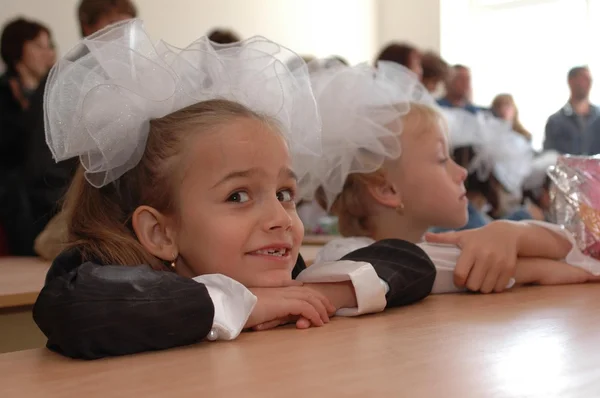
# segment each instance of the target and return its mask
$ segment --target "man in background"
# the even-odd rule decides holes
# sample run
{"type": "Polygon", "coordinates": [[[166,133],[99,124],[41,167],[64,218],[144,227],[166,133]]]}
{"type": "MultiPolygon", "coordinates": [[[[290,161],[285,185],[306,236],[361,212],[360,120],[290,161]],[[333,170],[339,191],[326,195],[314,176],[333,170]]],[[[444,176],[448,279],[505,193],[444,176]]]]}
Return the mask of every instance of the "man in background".
{"type": "Polygon", "coordinates": [[[443,107],[454,108],[461,108],[474,114],[480,111],[480,109],[471,103],[471,94],[472,90],[471,81],[471,74],[469,68],[463,65],[454,65],[449,71],[446,83],[446,95],[438,101],[438,104],[443,107]]]}
{"type": "MultiPolygon", "coordinates": [[[[32,98],[29,113],[30,126],[32,133],[27,148],[28,159],[24,177],[27,185],[27,195],[29,199],[32,218],[28,223],[32,227],[25,236],[20,237],[31,250],[30,256],[34,254],[34,241],[38,234],[45,228],[48,223],[59,211],[62,199],[69,185],[78,164],[78,159],[70,159],[56,164],[45,141],[43,104],[44,92],[46,79],[45,78],[32,98]]],[[[88,36],[111,24],[137,16],[137,11],[131,0],[81,0],[78,7],[77,12],[82,37],[88,36]]]]}
{"type": "Polygon", "coordinates": [[[555,150],[562,154],[584,155],[590,152],[590,146],[596,135],[600,134],[600,131],[593,132],[593,124],[599,127],[598,123],[594,123],[600,115],[600,109],[590,103],[589,96],[592,84],[592,76],[587,66],[579,66],[571,69],[568,74],[568,84],[570,92],[570,98],[566,105],[549,117],[546,125],[544,146],[544,150],[555,150]]]}

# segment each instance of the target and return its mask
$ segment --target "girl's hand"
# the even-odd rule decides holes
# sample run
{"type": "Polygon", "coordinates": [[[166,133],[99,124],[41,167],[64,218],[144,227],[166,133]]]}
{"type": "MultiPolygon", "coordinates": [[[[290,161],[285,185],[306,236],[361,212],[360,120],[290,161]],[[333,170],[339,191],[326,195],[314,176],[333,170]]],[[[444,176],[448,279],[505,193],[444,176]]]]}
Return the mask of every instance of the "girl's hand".
{"type": "Polygon", "coordinates": [[[482,228],[465,231],[426,235],[426,241],[432,243],[456,245],[462,250],[461,254],[457,262],[454,274],[454,282],[456,286],[483,293],[500,292],[504,291],[511,280],[515,275],[519,249],[519,242],[522,229],[515,223],[503,221],[493,222],[482,228]]]}
{"type": "Polygon", "coordinates": [[[295,321],[298,328],[307,328],[311,326],[321,326],[329,322],[329,314],[335,313],[335,308],[324,294],[318,291],[301,286],[298,281],[295,286],[272,288],[250,288],[250,291],[259,299],[244,327],[256,330],[264,330],[295,321]]]}
{"type": "Polygon", "coordinates": [[[354,308],[358,307],[355,289],[351,281],[344,281],[346,282],[326,283],[308,283],[304,284],[305,288],[314,290],[321,293],[326,297],[327,297],[332,304],[335,310],[334,312],[342,308],[354,308]]]}
{"type": "Polygon", "coordinates": [[[581,268],[570,265],[564,262],[549,259],[535,258],[521,258],[519,260],[515,278],[517,284],[555,285],[578,284],[593,282],[600,282],[600,276],[595,276],[581,268]]]}

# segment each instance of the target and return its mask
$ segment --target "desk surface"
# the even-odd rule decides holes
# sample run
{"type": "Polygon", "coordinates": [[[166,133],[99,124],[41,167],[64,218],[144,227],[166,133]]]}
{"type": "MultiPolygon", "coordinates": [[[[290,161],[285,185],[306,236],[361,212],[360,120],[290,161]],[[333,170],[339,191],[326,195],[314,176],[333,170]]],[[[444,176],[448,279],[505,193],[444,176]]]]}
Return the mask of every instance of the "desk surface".
{"type": "Polygon", "coordinates": [[[289,327],[254,333],[243,333],[238,340],[230,342],[202,343],[187,348],[88,362],[68,360],[44,349],[25,351],[0,355],[0,397],[97,397],[127,396],[148,398],[165,396],[184,397],[299,397],[303,396],[324,397],[457,397],[597,397],[600,389],[600,313],[597,309],[600,298],[600,285],[560,287],[524,288],[497,295],[459,295],[433,296],[418,304],[372,316],[345,319],[337,318],[324,327],[300,331],[289,327]]]}
{"type": "Polygon", "coordinates": [[[34,257],[0,257],[0,309],[33,305],[43,286],[46,274],[50,266],[50,263],[34,257]]]}

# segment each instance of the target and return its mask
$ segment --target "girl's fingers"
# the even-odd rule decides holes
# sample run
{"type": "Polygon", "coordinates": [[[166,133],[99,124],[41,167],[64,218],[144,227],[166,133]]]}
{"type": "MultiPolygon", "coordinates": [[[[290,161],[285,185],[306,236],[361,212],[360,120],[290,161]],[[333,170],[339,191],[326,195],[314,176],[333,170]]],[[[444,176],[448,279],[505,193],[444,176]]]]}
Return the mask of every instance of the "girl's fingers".
{"type": "Polygon", "coordinates": [[[467,248],[462,251],[458,259],[454,272],[454,284],[458,287],[465,287],[469,278],[469,276],[474,265],[475,257],[472,251],[467,248]]]}

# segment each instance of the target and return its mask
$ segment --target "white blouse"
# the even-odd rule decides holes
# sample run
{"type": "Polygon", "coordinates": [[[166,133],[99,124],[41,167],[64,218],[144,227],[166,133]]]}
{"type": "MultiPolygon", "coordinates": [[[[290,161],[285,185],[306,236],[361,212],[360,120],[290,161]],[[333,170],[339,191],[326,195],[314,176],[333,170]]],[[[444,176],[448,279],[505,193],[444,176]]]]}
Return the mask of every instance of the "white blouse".
{"type": "MultiPolygon", "coordinates": [[[[459,248],[453,245],[444,245],[424,242],[417,245],[432,259],[437,271],[436,278],[432,290],[432,294],[452,293],[464,291],[466,289],[455,287],[454,282],[454,270],[461,252],[459,248]]],[[[579,267],[594,275],[600,275],[600,261],[584,255],[578,247],[572,234],[563,228],[557,225],[539,221],[521,221],[530,224],[537,225],[555,232],[566,238],[573,246],[564,260],[567,264],[579,267]]],[[[352,237],[333,240],[323,247],[316,257],[316,262],[330,261],[341,258],[351,252],[374,243],[374,239],[363,237],[352,237]]],[[[511,278],[507,288],[514,286],[515,280],[511,278]]]]}

